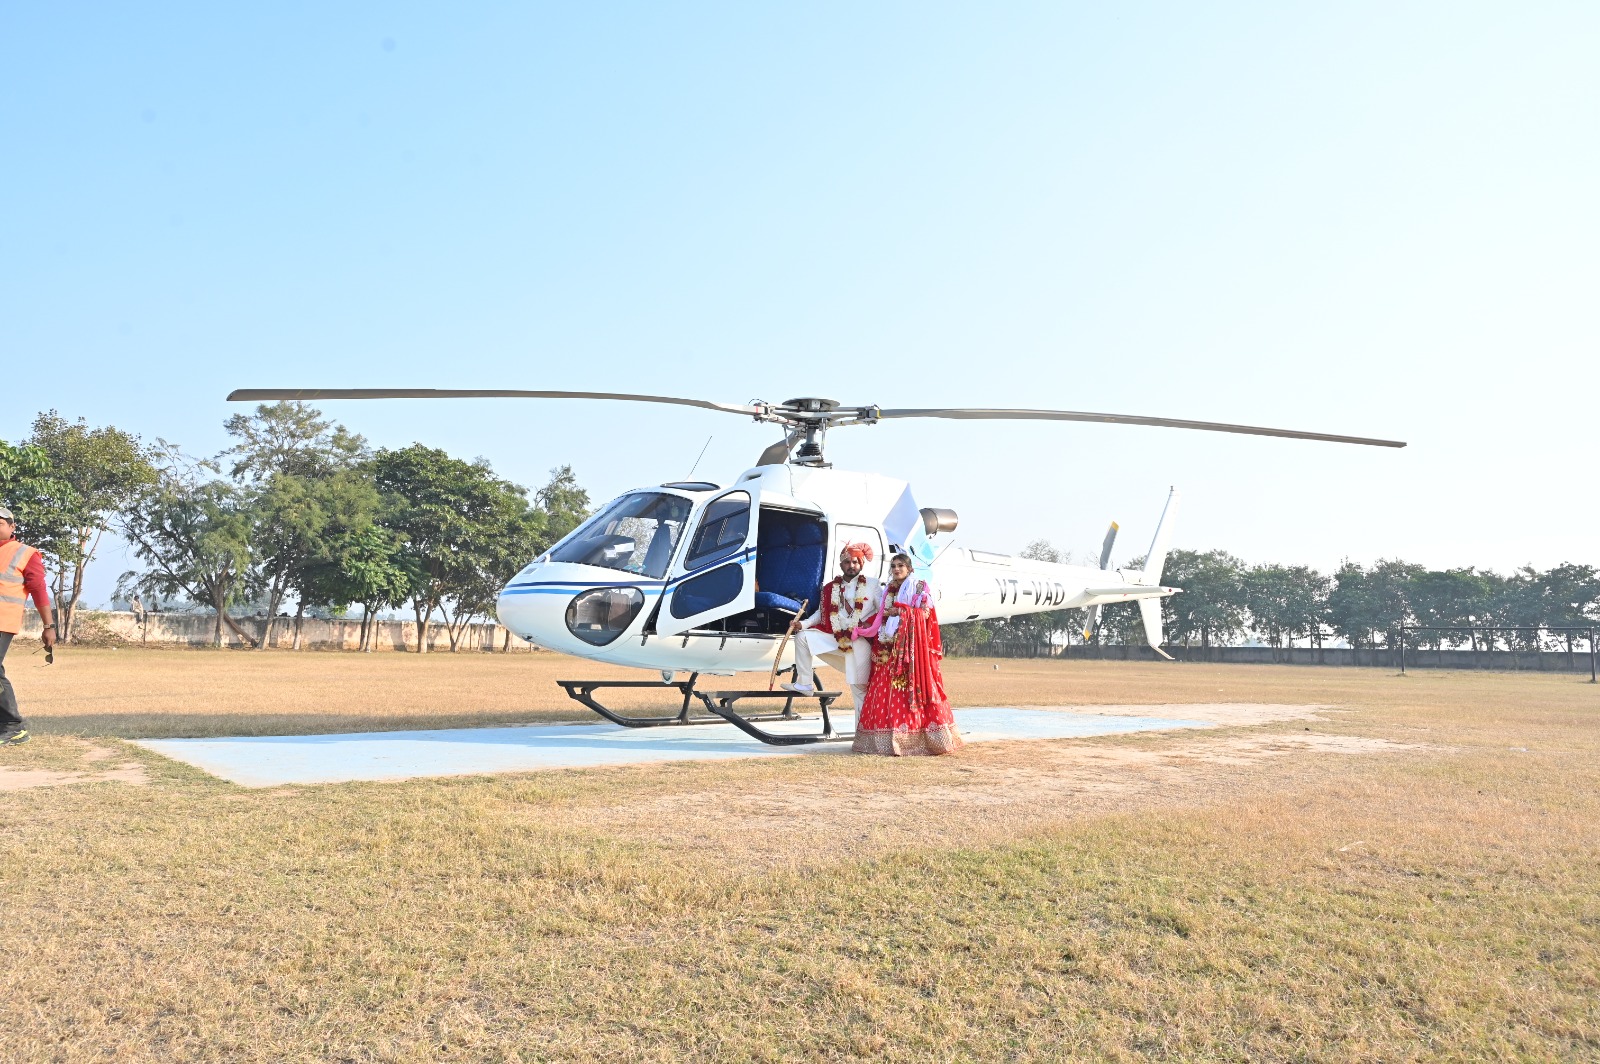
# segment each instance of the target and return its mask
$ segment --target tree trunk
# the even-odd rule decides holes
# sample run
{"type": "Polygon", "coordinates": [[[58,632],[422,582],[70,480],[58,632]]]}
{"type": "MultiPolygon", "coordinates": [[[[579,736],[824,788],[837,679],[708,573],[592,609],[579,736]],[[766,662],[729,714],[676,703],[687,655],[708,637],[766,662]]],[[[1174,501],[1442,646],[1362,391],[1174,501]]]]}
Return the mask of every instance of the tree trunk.
{"type": "Polygon", "coordinates": [[[70,641],[66,608],[65,573],[58,570],[52,593],[51,619],[41,618],[41,624],[53,622],[56,626],[58,640],[65,642],[70,641]]]}
{"type": "Polygon", "coordinates": [[[248,633],[229,615],[224,610],[222,617],[224,622],[238,637],[242,642],[251,647],[255,646],[255,639],[248,633]]]}
{"type": "Polygon", "coordinates": [[[302,631],[304,607],[304,603],[300,602],[297,606],[297,612],[294,619],[292,644],[290,649],[298,651],[302,649],[302,631]]]}
{"type": "Polygon", "coordinates": [[[458,603],[456,616],[452,618],[448,611],[441,605],[451,653],[458,653],[460,637],[465,627],[465,623],[462,616],[464,608],[458,603]]]}
{"type": "MultiPolygon", "coordinates": [[[[423,612],[423,603],[414,597],[413,604],[418,640],[418,653],[427,653],[427,621],[423,612]]],[[[426,616],[431,617],[432,609],[432,604],[429,602],[426,616]]]]}

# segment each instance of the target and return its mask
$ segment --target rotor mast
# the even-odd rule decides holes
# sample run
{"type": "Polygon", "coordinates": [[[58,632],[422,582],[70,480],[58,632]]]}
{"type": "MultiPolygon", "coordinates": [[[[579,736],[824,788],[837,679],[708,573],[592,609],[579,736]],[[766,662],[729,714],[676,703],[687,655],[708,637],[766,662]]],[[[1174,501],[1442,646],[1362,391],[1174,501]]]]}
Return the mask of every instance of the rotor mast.
{"type": "Polygon", "coordinates": [[[831,424],[871,424],[877,421],[877,407],[842,408],[836,400],[812,397],[789,399],[780,405],[754,401],[750,405],[760,408],[761,412],[753,416],[755,421],[780,424],[786,428],[786,439],[763,454],[763,464],[775,464],[781,460],[796,465],[816,467],[826,466],[824,447],[826,433],[831,424]],[[776,454],[781,447],[783,458],[776,454]]]}

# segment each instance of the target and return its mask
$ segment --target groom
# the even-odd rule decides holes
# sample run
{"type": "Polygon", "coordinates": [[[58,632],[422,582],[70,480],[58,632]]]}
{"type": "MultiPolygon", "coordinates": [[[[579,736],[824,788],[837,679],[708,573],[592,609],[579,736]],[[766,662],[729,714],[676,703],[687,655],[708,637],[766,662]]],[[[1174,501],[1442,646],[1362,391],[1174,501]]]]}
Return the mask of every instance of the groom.
{"type": "Polygon", "coordinates": [[[851,630],[868,624],[879,610],[881,591],[878,580],[862,575],[863,565],[874,557],[871,547],[858,541],[842,548],[839,561],[840,574],[822,587],[818,610],[804,620],[796,619],[789,629],[795,637],[796,682],[782,685],[787,690],[801,694],[811,694],[814,690],[814,665],[817,658],[843,672],[858,711],[863,703],[872,667],[870,641],[863,639],[851,639],[851,630]]]}

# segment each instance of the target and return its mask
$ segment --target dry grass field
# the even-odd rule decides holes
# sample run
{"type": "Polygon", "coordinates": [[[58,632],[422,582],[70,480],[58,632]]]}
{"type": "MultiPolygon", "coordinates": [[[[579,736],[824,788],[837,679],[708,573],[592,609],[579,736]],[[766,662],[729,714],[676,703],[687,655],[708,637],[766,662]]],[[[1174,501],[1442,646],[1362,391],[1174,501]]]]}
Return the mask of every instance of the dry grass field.
{"type": "Polygon", "coordinates": [[[0,1060],[294,1061],[1251,1059],[1597,1059],[1600,1051],[1600,690],[1575,676],[1196,665],[956,660],[947,675],[958,704],[1273,703],[1331,707],[1267,724],[1069,741],[976,744],[957,758],[905,761],[829,756],[245,791],[119,741],[126,738],[413,728],[579,718],[551,681],[597,670],[553,655],[433,656],[67,649],[47,670],[19,644],[7,660],[37,738],[0,754],[3,797],[0,1060]]]}

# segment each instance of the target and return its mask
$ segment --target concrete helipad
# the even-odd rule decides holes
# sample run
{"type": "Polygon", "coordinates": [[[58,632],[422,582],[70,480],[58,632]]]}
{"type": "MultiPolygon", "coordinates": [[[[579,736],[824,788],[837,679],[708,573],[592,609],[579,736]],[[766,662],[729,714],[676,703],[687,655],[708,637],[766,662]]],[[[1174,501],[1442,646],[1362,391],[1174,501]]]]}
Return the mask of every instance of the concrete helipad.
{"type": "MultiPolygon", "coordinates": [[[[250,787],[402,779],[638,764],[652,762],[782,756],[849,751],[848,742],[775,748],[750,738],[730,724],[630,729],[599,723],[395,732],[204,739],[140,740],[138,745],[237,784],[250,787]]],[[[1070,709],[989,707],[956,710],[957,725],[968,742],[1029,739],[1059,739],[1122,733],[1217,726],[1204,720],[1074,712],[1070,709]]],[[[763,727],[814,733],[820,725],[809,721],[763,727]]],[[[835,714],[835,727],[842,731],[854,729],[852,714],[835,714]]]]}

